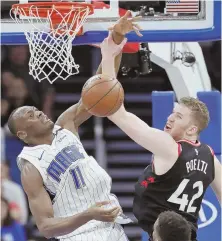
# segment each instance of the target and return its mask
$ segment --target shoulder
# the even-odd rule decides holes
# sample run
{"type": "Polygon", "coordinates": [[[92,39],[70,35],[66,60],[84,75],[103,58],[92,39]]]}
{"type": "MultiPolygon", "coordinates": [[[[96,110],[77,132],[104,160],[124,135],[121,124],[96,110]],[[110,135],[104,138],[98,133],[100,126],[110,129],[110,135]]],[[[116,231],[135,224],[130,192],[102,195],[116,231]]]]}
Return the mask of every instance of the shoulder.
{"type": "Polygon", "coordinates": [[[27,146],[23,147],[23,148],[19,155],[17,156],[23,158],[24,158],[24,156],[28,157],[26,159],[25,157],[26,160],[29,156],[31,159],[32,157],[39,158],[39,156],[41,156],[43,150],[45,150],[51,146],[44,144],[43,145],[31,146],[27,146]]]}
{"type": "Polygon", "coordinates": [[[195,143],[191,141],[183,139],[176,142],[179,144],[183,144],[188,146],[197,147],[201,146],[203,144],[199,141],[198,141],[195,143]]]}
{"type": "Polygon", "coordinates": [[[215,155],[214,151],[212,147],[206,144],[206,147],[209,148],[210,151],[213,157],[215,156],[215,155]]]}
{"type": "Polygon", "coordinates": [[[25,162],[25,163],[21,171],[21,179],[23,187],[27,194],[32,194],[36,192],[39,188],[43,186],[43,179],[41,175],[35,166],[28,162],[25,162]]]}
{"type": "Polygon", "coordinates": [[[21,170],[21,174],[24,176],[29,177],[36,176],[38,174],[38,170],[37,169],[33,164],[28,161],[24,159],[21,160],[24,162],[23,168],[21,170]]]}
{"type": "Polygon", "coordinates": [[[39,175],[37,168],[31,163],[26,160],[22,159],[24,163],[24,164],[21,170],[21,176],[24,178],[29,179],[34,178],[39,175]]]}
{"type": "Polygon", "coordinates": [[[45,162],[40,161],[43,154],[47,148],[51,148],[47,144],[45,148],[39,147],[41,146],[33,147],[26,147],[26,149],[24,148],[17,158],[17,164],[20,170],[23,170],[25,165],[26,167],[29,166],[31,164],[34,168],[36,170],[40,173],[43,179],[46,180],[45,166],[45,162]]]}
{"type": "Polygon", "coordinates": [[[198,141],[195,143],[188,140],[179,140],[178,142],[177,140],[178,148],[179,148],[178,151],[180,153],[186,153],[187,151],[196,149],[197,151],[200,147],[201,149],[203,145],[200,141],[198,141]]]}

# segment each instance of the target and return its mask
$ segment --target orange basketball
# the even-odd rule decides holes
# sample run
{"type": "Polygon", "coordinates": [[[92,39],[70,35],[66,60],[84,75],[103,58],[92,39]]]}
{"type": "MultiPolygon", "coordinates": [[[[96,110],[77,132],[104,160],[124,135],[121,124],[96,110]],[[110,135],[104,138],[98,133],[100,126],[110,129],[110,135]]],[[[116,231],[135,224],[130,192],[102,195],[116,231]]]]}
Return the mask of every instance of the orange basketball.
{"type": "Polygon", "coordinates": [[[111,78],[107,76],[101,75],[96,75],[88,79],[88,80],[83,87],[81,95],[82,100],[83,104],[88,111],[92,114],[99,117],[103,117],[111,115],[117,111],[120,107],[123,102],[124,98],[124,91],[121,84],[120,83],[116,78],[111,78]]]}

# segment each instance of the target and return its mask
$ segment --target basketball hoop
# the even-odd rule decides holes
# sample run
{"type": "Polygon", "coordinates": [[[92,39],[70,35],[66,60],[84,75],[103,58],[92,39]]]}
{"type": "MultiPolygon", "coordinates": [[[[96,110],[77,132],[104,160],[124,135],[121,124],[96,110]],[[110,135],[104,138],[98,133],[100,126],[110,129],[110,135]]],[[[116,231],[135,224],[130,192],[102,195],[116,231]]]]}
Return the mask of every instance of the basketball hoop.
{"type": "Polygon", "coordinates": [[[51,84],[59,78],[65,80],[70,76],[79,73],[79,65],[76,64],[72,55],[72,42],[76,36],[83,34],[83,25],[89,15],[93,13],[93,6],[87,3],[71,2],[32,2],[34,3],[20,4],[13,4],[10,13],[11,18],[18,24],[22,24],[24,27],[24,32],[29,45],[30,52],[29,69],[29,74],[31,75],[40,82],[46,78],[51,84]],[[28,21],[32,26],[32,28],[27,30],[25,24],[28,21]]]}

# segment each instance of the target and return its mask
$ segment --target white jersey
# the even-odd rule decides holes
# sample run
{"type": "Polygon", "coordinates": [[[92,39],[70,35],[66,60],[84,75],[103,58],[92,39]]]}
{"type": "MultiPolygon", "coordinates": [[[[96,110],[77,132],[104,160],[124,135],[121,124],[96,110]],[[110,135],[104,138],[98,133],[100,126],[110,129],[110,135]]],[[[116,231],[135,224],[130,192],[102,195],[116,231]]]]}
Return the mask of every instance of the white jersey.
{"type": "MultiPolygon", "coordinates": [[[[73,133],[68,130],[64,129],[56,125],[53,130],[54,138],[51,145],[40,145],[33,147],[24,147],[17,160],[19,168],[21,169],[23,160],[24,159],[33,164],[38,170],[42,177],[44,185],[52,200],[54,213],[54,217],[68,217],[83,212],[97,202],[108,200],[112,201],[110,207],[120,205],[115,195],[110,193],[112,181],[110,177],[103,168],[100,167],[93,157],[88,156],[80,141],[73,133]]],[[[106,229],[110,227],[111,223],[108,223],[92,220],[69,234],[57,238],[64,240],[83,240],[79,238],[83,234],[89,233],[98,229],[106,229]],[[69,239],[72,237],[77,237],[74,239],[69,239]]]]}

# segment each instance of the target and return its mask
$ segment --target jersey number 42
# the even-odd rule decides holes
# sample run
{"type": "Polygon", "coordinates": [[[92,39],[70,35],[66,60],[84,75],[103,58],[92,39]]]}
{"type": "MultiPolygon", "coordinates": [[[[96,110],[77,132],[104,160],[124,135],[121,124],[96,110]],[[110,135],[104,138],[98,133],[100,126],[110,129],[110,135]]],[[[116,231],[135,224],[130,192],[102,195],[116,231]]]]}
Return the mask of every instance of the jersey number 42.
{"type": "Polygon", "coordinates": [[[170,197],[167,201],[173,203],[180,205],[179,208],[180,211],[185,211],[188,213],[195,213],[197,208],[198,207],[193,206],[194,201],[203,195],[203,183],[202,181],[198,181],[193,184],[193,189],[197,189],[197,192],[192,196],[191,200],[188,200],[188,194],[185,194],[183,193],[186,187],[190,180],[188,179],[183,179],[182,181],[176,190],[170,197]],[[181,195],[182,195],[182,197],[178,197],[181,195]]]}

